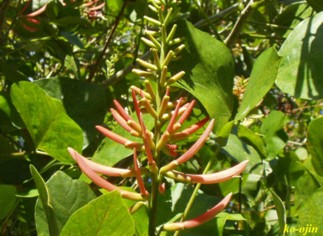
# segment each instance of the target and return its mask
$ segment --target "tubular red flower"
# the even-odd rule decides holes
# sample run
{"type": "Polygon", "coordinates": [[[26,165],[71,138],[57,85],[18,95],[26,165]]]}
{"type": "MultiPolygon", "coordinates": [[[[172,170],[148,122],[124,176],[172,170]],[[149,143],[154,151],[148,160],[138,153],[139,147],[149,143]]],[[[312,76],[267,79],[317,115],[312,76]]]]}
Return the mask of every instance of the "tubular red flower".
{"type": "Polygon", "coordinates": [[[167,131],[171,134],[173,131],[173,127],[175,123],[175,121],[178,115],[179,110],[181,106],[182,98],[180,98],[177,102],[177,104],[173,113],[170,120],[168,125],[167,127],[167,131]]]}
{"type": "Polygon", "coordinates": [[[208,211],[193,219],[182,222],[168,223],[164,225],[163,226],[163,230],[168,231],[175,231],[187,229],[196,227],[207,222],[208,221],[212,219],[227,206],[230,201],[232,194],[233,193],[229,193],[225,198],[212,208],[208,210],[208,211]]]}
{"type": "Polygon", "coordinates": [[[128,148],[136,148],[140,149],[141,146],[142,145],[136,142],[131,141],[115,133],[101,126],[95,126],[97,130],[101,132],[104,135],[112,140],[121,144],[128,148]]]}
{"type": "Polygon", "coordinates": [[[146,197],[149,196],[149,193],[146,189],[144,185],[144,184],[143,180],[141,176],[141,172],[138,164],[137,153],[136,149],[134,149],[133,159],[134,163],[135,174],[138,184],[140,191],[142,196],[146,197]]]}
{"type": "Polygon", "coordinates": [[[122,127],[129,132],[133,129],[127,124],[126,120],[124,120],[124,119],[115,109],[111,108],[110,110],[112,115],[114,118],[121,126],[122,127]]]}
{"type": "Polygon", "coordinates": [[[196,102],[194,99],[193,101],[191,101],[187,107],[186,111],[183,113],[177,122],[177,124],[178,122],[181,126],[183,123],[187,118],[191,112],[196,102]]]}
{"type": "Polygon", "coordinates": [[[209,120],[209,117],[207,117],[193,125],[188,128],[183,130],[183,131],[175,133],[172,134],[170,138],[172,142],[173,141],[174,142],[182,140],[186,138],[190,135],[198,130],[202,127],[203,127],[205,123],[209,120]]]}
{"type": "Polygon", "coordinates": [[[100,4],[99,5],[88,9],[90,11],[94,11],[102,9],[105,5],[105,2],[104,2],[100,4]]]}
{"type": "Polygon", "coordinates": [[[181,156],[175,160],[162,167],[160,171],[162,174],[167,172],[168,171],[175,169],[178,165],[183,163],[187,161],[195,155],[200,149],[206,141],[208,137],[212,130],[214,123],[214,119],[212,119],[207,127],[203,133],[197,141],[181,156]]]}
{"type": "Polygon", "coordinates": [[[165,173],[166,176],[176,180],[179,181],[193,183],[209,184],[213,184],[223,182],[228,180],[235,176],[239,175],[245,168],[248,164],[248,160],[246,160],[228,169],[216,173],[208,174],[188,174],[176,171],[175,170],[165,173]]]}
{"type": "Polygon", "coordinates": [[[98,163],[92,162],[94,161],[89,160],[78,153],[78,152],[71,148],[68,148],[68,150],[71,155],[75,161],[79,160],[80,159],[94,171],[97,173],[103,174],[108,176],[119,177],[117,176],[126,177],[135,176],[135,171],[133,170],[119,168],[109,167],[98,163]]]}
{"type": "Polygon", "coordinates": [[[131,116],[129,115],[128,114],[117,100],[113,100],[113,102],[116,108],[119,113],[124,119],[124,120],[128,121],[129,120],[133,120],[131,116]]]}
{"type": "Polygon", "coordinates": [[[93,181],[96,185],[109,191],[114,191],[114,190],[118,191],[121,195],[123,197],[129,199],[138,201],[139,200],[144,200],[140,194],[123,190],[112,184],[100,176],[87,165],[79,156],[74,154],[75,151],[73,149],[69,148],[68,150],[71,154],[76,160],[79,166],[83,173],[93,181]]]}
{"type": "Polygon", "coordinates": [[[37,16],[41,14],[46,10],[47,6],[47,4],[46,4],[37,10],[33,12],[26,15],[26,17],[33,17],[37,16]]]}

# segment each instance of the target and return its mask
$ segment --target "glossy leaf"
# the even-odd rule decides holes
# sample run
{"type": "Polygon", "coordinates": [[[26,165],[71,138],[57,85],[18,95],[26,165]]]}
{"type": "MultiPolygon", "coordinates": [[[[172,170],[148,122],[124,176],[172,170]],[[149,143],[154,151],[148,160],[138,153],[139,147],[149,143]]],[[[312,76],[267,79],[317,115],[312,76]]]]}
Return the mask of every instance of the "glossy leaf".
{"type": "Polygon", "coordinates": [[[323,44],[321,43],[323,39],[323,28],[322,24],[323,16],[323,12],[321,12],[303,21],[291,32],[279,51],[279,55],[283,57],[279,66],[276,83],[282,91],[299,98],[314,99],[323,98],[323,85],[321,82],[321,77],[323,73],[323,68],[321,65],[323,58],[323,44]]]}
{"type": "Polygon", "coordinates": [[[49,234],[52,236],[58,236],[59,234],[58,226],[53,208],[51,197],[47,187],[43,179],[37,170],[33,165],[30,165],[30,170],[37,187],[39,194],[39,198],[44,209],[46,222],[48,227],[49,234]]]}
{"type": "Polygon", "coordinates": [[[259,56],[255,63],[251,73],[249,81],[240,106],[238,113],[235,118],[236,121],[240,120],[246,117],[251,110],[257,106],[272,87],[275,81],[278,69],[279,61],[280,63],[280,58],[274,48],[269,48],[259,56]]]}
{"type": "Polygon", "coordinates": [[[215,126],[219,128],[227,122],[231,115],[231,111],[233,106],[233,98],[232,91],[234,72],[234,67],[232,55],[226,46],[212,37],[208,34],[197,29],[190,23],[186,21],[180,23],[178,27],[179,35],[185,39],[186,48],[181,54],[181,59],[176,62],[172,63],[172,71],[177,72],[182,70],[185,71],[185,75],[182,80],[179,81],[179,85],[198,99],[207,111],[211,118],[215,118],[216,122],[215,126]]]}
{"type": "Polygon", "coordinates": [[[323,127],[323,116],[312,121],[309,126],[307,135],[308,139],[308,146],[310,153],[312,156],[312,162],[315,169],[319,175],[323,176],[323,145],[322,147],[323,141],[322,131],[323,127]]]}
{"type": "Polygon", "coordinates": [[[66,163],[72,163],[72,159],[67,151],[67,147],[72,147],[80,152],[82,148],[83,139],[82,135],[82,131],[78,125],[66,114],[61,102],[48,96],[41,88],[36,85],[29,82],[20,82],[13,85],[11,91],[11,95],[12,101],[26,126],[34,142],[36,148],[48,153],[48,154],[56,159],[66,163]]]}
{"type": "MultiPolygon", "coordinates": [[[[51,200],[51,204],[54,211],[58,229],[59,233],[63,227],[68,220],[71,215],[77,210],[82,207],[95,198],[95,194],[93,192],[87,184],[80,180],[74,180],[64,173],[65,172],[57,171],[46,183],[51,200]]],[[[37,201],[35,211],[35,217],[38,235],[49,235],[44,208],[40,201],[37,201]]]]}
{"type": "Polygon", "coordinates": [[[81,208],[72,215],[64,227],[61,233],[61,236],[67,236],[72,235],[76,236],[91,235],[105,236],[134,235],[135,231],[134,223],[128,210],[124,205],[121,197],[118,192],[115,191],[110,193],[105,194],[95,199],[85,206],[81,208]]]}

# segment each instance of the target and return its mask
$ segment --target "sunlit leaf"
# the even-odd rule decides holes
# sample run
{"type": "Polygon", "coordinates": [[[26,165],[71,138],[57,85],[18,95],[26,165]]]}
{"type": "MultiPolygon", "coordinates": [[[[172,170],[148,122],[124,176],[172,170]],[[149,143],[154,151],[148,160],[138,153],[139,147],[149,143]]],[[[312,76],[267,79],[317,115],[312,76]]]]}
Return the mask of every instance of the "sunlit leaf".
{"type": "Polygon", "coordinates": [[[247,116],[250,111],[257,106],[272,87],[275,81],[280,60],[279,56],[274,48],[269,48],[259,56],[255,63],[251,73],[249,81],[240,106],[239,111],[234,120],[240,120],[247,116]]]}
{"type": "MultiPolygon", "coordinates": [[[[57,223],[58,230],[60,231],[68,220],[71,215],[77,210],[82,207],[95,198],[95,195],[88,185],[80,180],[74,180],[62,172],[58,170],[46,183],[51,200],[51,204],[54,212],[57,223]]],[[[35,217],[38,235],[48,235],[49,233],[47,223],[46,221],[44,208],[40,201],[37,201],[35,211],[35,217]]]]}
{"type": "Polygon", "coordinates": [[[69,235],[77,236],[90,235],[107,236],[134,235],[135,231],[134,223],[128,210],[124,205],[121,197],[118,192],[114,191],[115,192],[108,193],[101,196],[92,201],[88,204],[77,211],[71,216],[61,232],[61,236],[71,236],[69,235]]]}
{"type": "Polygon", "coordinates": [[[81,152],[83,142],[82,131],[80,128],[66,113],[61,102],[58,100],[50,97],[38,86],[29,82],[20,82],[13,85],[11,91],[11,95],[12,101],[28,130],[34,142],[35,147],[40,150],[46,152],[51,156],[65,163],[71,163],[72,159],[68,153],[67,147],[72,147],[81,152]]]}
{"type": "Polygon", "coordinates": [[[227,122],[231,115],[231,111],[233,106],[233,98],[232,91],[234,72],[234,67],[232,55],[226,46],[212,37],[208,34],[197,29],[190,23],[186,21],[178,25],[179,36],[185,38],[186,49],[180,54],[181,59],[171,64],[171,70],[175,73],[183,70],[185,73],[184,79],[180,80],[179,85],[198,99],[212,118],[215,118],[216,122],[215,126],[219,128],[227,122]]]}
{"type": "Polygon", "coordinates": [[[276,83],[281,90],[295,97],[309,99],[314,99],[323,98],[323,84],[321,83],[321,79],[323,72],[323,68],[321,65],[323,58],[323,44],[321,43],[323,38],[323,28],[322,24],[323,18],[323,11],[314,16],[302,21],[290,34],[283,44],[278,54],[283,57],[282,58],[278,71],[276,83]]]}
{"type": "Polygon", "coordinates": [[[323,136],[321,130],[322,132],[323,126],[323,116],[312,121],[309,126],[307,135],[308,137],[308,145],[311,156],[312,154],[312,159],[313,165],[315,169],[319,175],[323,176],[323,136]]]}
{"type": "Polygon", "coordinates": [[[39,198],[43,207],[48,228],[49,234],[52,236],[58,236],[59,234],[58,226],[53,208],[51,197],[47,187],[43,179],[37,170],[33,165],[30,165],[30,170],[36,184],[39,194],[39,198]]]}

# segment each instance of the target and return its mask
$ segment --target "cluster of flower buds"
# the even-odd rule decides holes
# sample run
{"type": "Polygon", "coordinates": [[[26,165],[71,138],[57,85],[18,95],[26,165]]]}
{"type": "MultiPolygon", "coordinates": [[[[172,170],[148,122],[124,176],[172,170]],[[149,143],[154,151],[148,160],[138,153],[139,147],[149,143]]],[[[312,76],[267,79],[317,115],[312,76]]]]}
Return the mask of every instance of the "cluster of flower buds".
{"type": "MultiPolygon", "coordinates": [[[[188,183],[213,184],[226,181],[240,174],[245,168],[248,161],[243,162],[223,171],[207,174],[193,174],[178,172],[177,167],[192,159],[195,155],[204,145],[212,131],[215,121],[207,117],[192,125],[187,128],[183,125],[190,115],[196,102],[195,100],[189,102],[183,96],[172,101],[171,97],[170,86],[180,80],[186,74],[182,71],[172,75],[168,70],[168,64],[175,59],[183,48],[182,39],[175,37],[177,25],[173,25],[168,34],[167,27],[173,14],[173,6],[177,1],[168,1],[168,5],[162,0],[151,0],[149,8],[159,16],[159,20],[148,17],[144,17],[149,25],[160,30],[146,30],[142,42],[149,47],[152,55],[152,62],[140,59],[136,60],[143,69],[134,69],[133,72],[144,79],[144,89],[132,86],[131,90],[134,112],[137,118],[133,118],[118,101],[114,100],[114,108],[110,109],[113,118],[121,127],[132,135],[134,139],[124,137],[102,126],[96,126],[97,130],[108,138],[133,151],[133,165],[128,169],[109,167],[94,162],[84,157],[69,147],[69,152],[78,164],[81,170],[97,185],[109,191],[118,190],[123,197],[141,202],[147,201],[152,203],[156,188],[147,189],[143,176],[147,175],[160,187],[156,190],[162,192],[166,189],[163,181],[166,177],[178,181],[188,183]],[[138,186],[140,192],[133,192],[122,189],[114,185],[100,175],[136,178],[138,186]],[[194,144],[183,153],[178,154],[178,142],[187,139],[194,133],[203,128],[207,123],[207,126],[194,144]],[[148,129],[144,119],[144,113],[150,115],[155,121],[154,129],[148,129]],[[141,158],[138,158],[138,153],[142,153],[141,158]]],[[[161,230],[174,231],[195,227],[213,218],[218,212],[223,210],[230,201],[232,194],[228,194],[223,200],[203,214],[192,219],[178,222],[164,224],[161,230]]]]}

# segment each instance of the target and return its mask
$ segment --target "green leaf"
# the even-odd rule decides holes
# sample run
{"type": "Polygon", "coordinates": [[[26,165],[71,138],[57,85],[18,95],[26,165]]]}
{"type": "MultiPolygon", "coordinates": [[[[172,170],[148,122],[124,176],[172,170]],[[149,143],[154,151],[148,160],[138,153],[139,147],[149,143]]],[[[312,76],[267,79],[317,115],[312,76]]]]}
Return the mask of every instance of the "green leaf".
{"type": "Polygon", "coordinates": [[[108,235],[110,236],[131,235],[135,235],[135,228],[134,223],[130,214],[128,210],[124,205],[121,197],[118,192],[114,191],[103,195],[92,201],[90,203],[76,211],[70,218],[64,227],[61,233],[61,236],[69,236],[71,235],[76,236],[91,235],[104,236],[108,235]]]}
{"type": "Polygon", "coordinates": [[[286,117],[282,112],[273,110],[270,114],[269,114],[263,122],[262,126],[261,127],[261,132],[264,136],[264,140],[266,144],[266,150],[267,156],[269,159],[273,158],[284,148],[285,144],[285,143],[284,139],[286,135],[283,130],[284,126],[286,122],[286,117]]]}
{"type": "Polygon", "coordinates": [[[230,134],[228,140],[227,145],[223,148],[222,152],[223,152],[228,156],[235,160],[235,161],[240,162],[245,160],[249,160],[249,163],[246,168],[246,172],[249,172],[250,168],[257,164],[261,161],[261,159],[258,152],[250,145],[249,145],[244,141],[234,134],[230,134]]]}
{"type": "Polygon", "coordinates": [[[323,28],[322,24],[323,18],[323,12],[322,12],[301,22],[290,34],[283,44],[278,54],[282,57],[279,67],[276,83],[282,91],[298,98],[313,99],[323,98],[323,83],[321,83],[321,79],[323,72],[323,68],[321,65],[323,58],[323,44],[321,43],[323,39],[323,28]]]}
{"type": "Polygon", "coordinates": [[[297,224],[298,228],[304,227],[309,227],[311,226],[313,230],[312,233],[317,233],[321,232],[321,228],[323,224],[323,219],[322,215],[323,209],[323,186],[315,191],[311,197],[307,199],[303,206],[299,211],[299,215],[297,224]]]}
{"type": "Polygon", "coordinates": [[[224,227],[226,223],[228,220],[233,221],[245,221],[244,217],[240,214],[232,214],[225,212],[221,212],[216,216],[217,234],[214,235],[218,235],[221,236],[223,235],[224,227]]]}
{"type": "Polygon", "coordinates": [[[172,73],[174,74],[180,71],[185,71],[185,75],[182,80],[179,81],[179,86],[186,90],[199,100],[206,110],[209,116],[216,119],[216,127],[217,129],[223,126],[230,118],[233,105],[233,97],[232,92],[234,72],[234,65],[232,56],[229,50],[224,44],[210,36],[210,35],[195,28],[191,23],[184,21],[179,24],[178,27],[179,36],[185,38],[186,47],[180,55],[181,59],[170,64],[172,73]]]}
{"type": "Polygon", "coordinates": [[[236,121],[240,120],[246,117],[250,111],[260,103],[263,98],[272,87],[275,81],[277,75],[278,67],[280,60],[280,58],[277,53],[275,49],[272,47],[263,52],[256,61],[252,70],[248,84],[239,109],[238,113],[235,118],[236,121]]]}
{"type": "Polygon", "coordinates": [[[285,224],[286,224],[286,211],[285,206],[281,199],[280,198],[274,191],[275,190],[270,189],[276,209],[278,217],[278,220],[280,228],[280,232],[283,233],[285,224]]]}
{"type": "Polygon", "coordinates": [[[83,138],[81,129],[66,113],[61,102],[48,96],[41,88],[36,85],[29,82],[20,82],[13,85],[11,89],[11,95],[12,101],[26,126],[34,142],[35,147],[46,152],[51,156],[60,161],[66,163],[71,163],[73,162],[67,150],[69,146],[79,151],[82,149],[83,138]]]}
{"type": "Polygon", "coordinates": [[[248,141],[248,144],[251,144],[258,152],[261,156],[265,158],[266,156],[266,150],[265,143],[261,136],[253,131],[247,127],[242,125],[239,125],[238,128],[238,135],[239,137],[248,141]]]}
{"type": "Polygon", "coordinates": [[[8,215],[13,209],[15,205],[17,199],[15,195],[16,193],[16,187],[12,185],[0,185],[0,220],[2,220],[8,216],[8,215]]]}
{"type": "Polygon", "coordinates": [[[319,175],[323,176],[323,137],[322,133],[323,125],[323,117],[321,117],[314,120],[309,124],[307,136],[308,140],[308,148],[312,157],[313,166],[319,175]]]}
{"type": "MultiPolygon", "coordinates": [[[[57,220],[58,231],[60,232],[63,227],[68,220],[71,215],[77,210],[82,207],[95,198],[95,195],[88,185],[82,181],[78,180],[74,180],[64,173],[65,172],[58,171],[48,180],[46,184],[51,198],[52,207],[55,214],[56,222],[57,220]]],[[[43,206],[40,201],[37,201],[35,211],[35,216],[37,231],[38,235],[49,235],[46,219],[45,221],[45,211],[43,206]]]]}
{"type": "Polygon", "coordinates": [[[61,100],[65,109],[67,114],[83,129],[84,141],[84,145],[87,145],[97,137],[98,133],[94,126],[102,123],[106,114],[107,100],[104,88],[101,86],[73,79],[58,77],[60,78],[54,78],[39,80],[34,83],[44,89],[49,96],[61,100]]]}
{"type": "Polygon", "coordinates": [[[42,203],[44,210],[48,228],[49,234],[50,236],[54,236],[59,235],[59,232],[57,223],[54,211],[53,210],[52,201],[47,187],[43,179],[37,170],[33,165],[30,165],[30,170],[36,184],[36,186],[39,192],[39,198],[42,203]]]}

